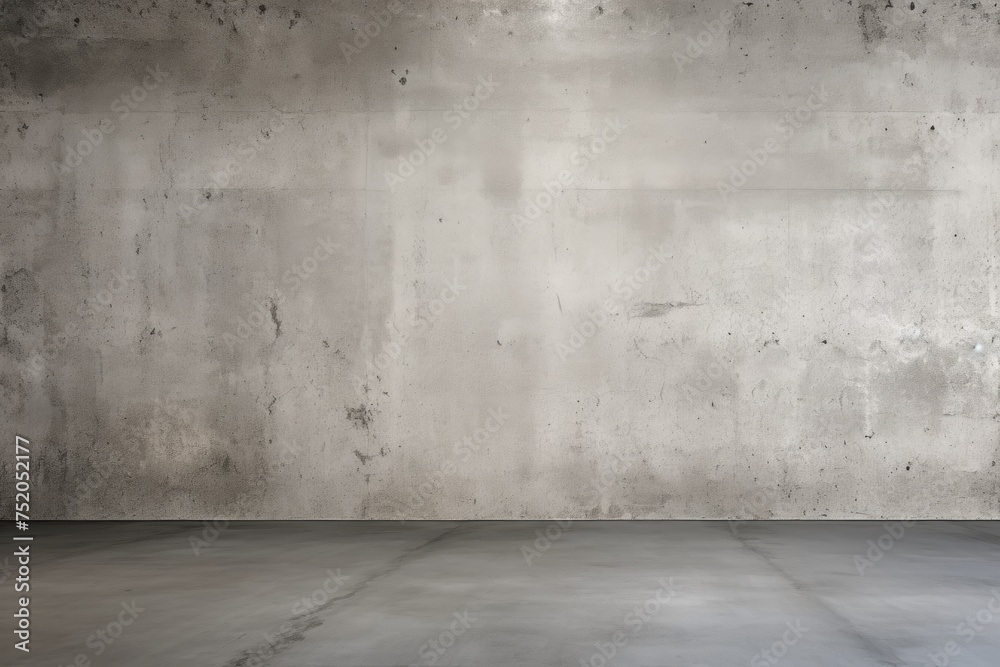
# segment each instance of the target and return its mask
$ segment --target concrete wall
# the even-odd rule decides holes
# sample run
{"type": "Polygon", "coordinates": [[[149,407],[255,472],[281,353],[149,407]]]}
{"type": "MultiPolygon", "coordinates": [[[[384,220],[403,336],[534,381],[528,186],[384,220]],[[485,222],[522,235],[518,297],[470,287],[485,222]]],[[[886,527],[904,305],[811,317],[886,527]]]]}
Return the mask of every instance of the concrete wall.
{"type": "MultiPolygon", "coordinates": [[[[1000,12],[993,3],[777,2],[386,2],[68,1],[3,3],[0,54],[0,246],[2,250],[2,412],[8,441],[18,433],[32,440],[34,518],[759,517],[1000,517],[997,138],[1000,134],[1000,12]]],[[[0,498],[8,518],[14,495],[5,481],[0,498]]],[[[12,456],[3,456],[0,475],[13,480],[12,456]]]]}

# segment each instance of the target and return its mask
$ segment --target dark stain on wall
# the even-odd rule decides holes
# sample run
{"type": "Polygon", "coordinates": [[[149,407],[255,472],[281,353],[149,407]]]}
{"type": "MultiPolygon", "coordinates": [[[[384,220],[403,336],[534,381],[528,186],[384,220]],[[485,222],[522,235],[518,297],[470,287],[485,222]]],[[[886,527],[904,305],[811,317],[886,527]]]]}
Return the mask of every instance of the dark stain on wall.
{"type": "Polygon", "coordinates": [[[704,304],[689,302],[665,302],[661,303],[641,302],[634,305],[630,312],[630,316],[635,317],[644,318],[661,317],[675,310],[703,305],[704,304]]]}
{"type": "Polygon", "coordinates": [[[351,407],[346,408],[346,415],[347,419],[353,422],[355,426],[366,429],[369,428],[371,417],[371,412],[367,406],[363,404],[357,408],[351,407]]]}
{"type": "Polygon", "coordinates": [[[862,37],[866,47],[867,48],[874,43],[885,39],[886,35],[886,30],[879,15],[875,4],[867,2],[860,2],[858,8],[859,14],[858,23],[862,32],[862,37]]]}

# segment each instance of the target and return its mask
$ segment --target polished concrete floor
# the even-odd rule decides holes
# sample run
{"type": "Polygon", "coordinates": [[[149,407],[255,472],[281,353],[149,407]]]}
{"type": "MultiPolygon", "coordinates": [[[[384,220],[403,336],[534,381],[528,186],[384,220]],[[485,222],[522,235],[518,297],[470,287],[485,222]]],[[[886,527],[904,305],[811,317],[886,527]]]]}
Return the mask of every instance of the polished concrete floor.
{"type": "Polygon", "coordinates": [[[404,665],[635,665],[663,667],[929,665],[1000,666],[1000,524],[987,522],[923,522],[910,526],[881,522],[691,522],[240,522],[213,527],[187,522],[34,524],[31,569],[32,650],[29,656],[11,648],[13,559],[2,561],[4,636],[0,664],[252,667],[346,667],[404,665]]]}

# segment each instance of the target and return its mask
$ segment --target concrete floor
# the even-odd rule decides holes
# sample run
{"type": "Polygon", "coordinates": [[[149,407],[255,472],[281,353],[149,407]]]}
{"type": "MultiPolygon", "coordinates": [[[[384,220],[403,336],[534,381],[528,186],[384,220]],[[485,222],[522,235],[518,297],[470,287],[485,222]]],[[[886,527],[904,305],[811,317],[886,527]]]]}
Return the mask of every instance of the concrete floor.
{"type": "MultiPolygon", "coordinates": [[[[803,665],[815,666],[906,665],[1000,666],[1000,549],[1000,524],[985,522],[923,522],[909,527],[873,522],[753,522],[692,522],[483,522],[237,522],[217,532],[191,522],[35,524],[32,567],[32,654],[13,651],[9,639],[0,651],[0,664],[69,665],[344,667],[403,665],[600,665],[607,664],[656,666],[803,665]]],[[[10,638],[10,615],[4,606],[4,636],[10,638]]],[[[2,604],[13,597],[8,582],[2,604]]]]}

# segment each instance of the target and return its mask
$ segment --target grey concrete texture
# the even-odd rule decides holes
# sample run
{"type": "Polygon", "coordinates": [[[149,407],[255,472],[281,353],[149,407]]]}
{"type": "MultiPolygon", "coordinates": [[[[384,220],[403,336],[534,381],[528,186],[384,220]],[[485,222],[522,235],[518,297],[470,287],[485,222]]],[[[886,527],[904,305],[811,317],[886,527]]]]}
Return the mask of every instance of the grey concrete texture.
{"type": "MultiPolygon", "coordinates": [[[[604,664],[641,667],[779,666],[788,667],[948,666],[995,667],[1000,661],[1000,527],[990,522],[692,522],[524,522],[239,522],[211,524],[183,522],[35,524],[32,569],[32,653],[19,655],[6,641],[0,649],[2,664],[68,666],[83,656],[94,666],[329,667],[566,665],[600,667],[604,664]]],[[[13,615],[5,613],[1,628],[8,637],[13,615]]]]}
{"type": "MultiPolygon", "coordinates": [[[[35,444],[33,511],[37,518],[1000,518],[1000,397],[997,161],[1000,13],[994,3],[774,2],[294,2],[168,1],[127,3],[54,1],[0,3],[0,212],[3,422],[35,444]]],[[[3,484],[0,512],[9,513],[14,492],[3,484]]],[[[12,459],[2,457],[0,475],[12,479],[12,459]]]]}

